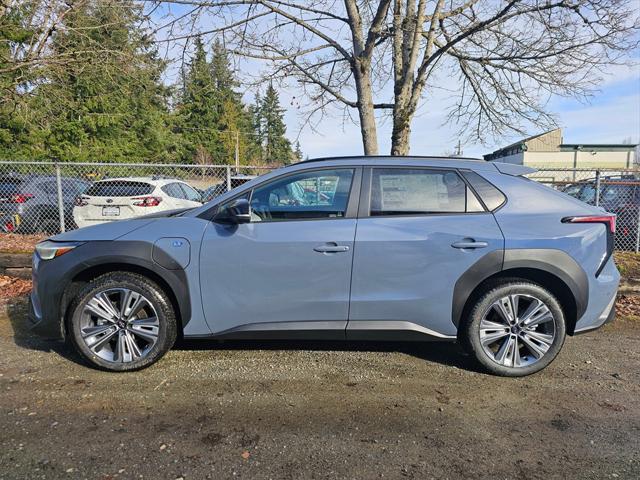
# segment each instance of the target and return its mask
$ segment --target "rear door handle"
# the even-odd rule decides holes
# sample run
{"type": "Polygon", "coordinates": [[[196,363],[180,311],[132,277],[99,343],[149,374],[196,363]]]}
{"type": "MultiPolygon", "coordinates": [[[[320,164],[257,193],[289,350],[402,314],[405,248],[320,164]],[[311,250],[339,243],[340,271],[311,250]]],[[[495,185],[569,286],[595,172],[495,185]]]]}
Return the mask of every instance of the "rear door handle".
{"type": "Polygon", "coordinates": [[[315,246],[314,251],[322,253],[334,253],[345,252],[349,251],[349,246],[341,246],[334,242],[330,242],[323,245],[315,246]]]}
{"type": "Polygon", "coordinates": [[[458,249],[469,249],[484,248],[488,246],[487,242],[468,240],[464,240],[462,241],[454,242],[451,246],[458,249]]]}

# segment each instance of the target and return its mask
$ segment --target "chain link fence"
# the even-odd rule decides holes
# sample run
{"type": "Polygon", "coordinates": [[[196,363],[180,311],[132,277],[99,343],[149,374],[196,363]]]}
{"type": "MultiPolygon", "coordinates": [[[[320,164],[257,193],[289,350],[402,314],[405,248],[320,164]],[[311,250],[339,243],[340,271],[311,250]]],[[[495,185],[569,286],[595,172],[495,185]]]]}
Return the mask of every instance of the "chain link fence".
{"type": "Polygon", "coordinates": [[[7,233],[34,234],[53,234],[100,223],[132,218],[160,211],[192,207],[197,206],[272,169],[258,166],[134,164],[94,163],[16,162],[0,161],[0,231],[7,233]]]}
{"type": "MultiPolygon", "coordinates": [[[[39,162],[0,161],[0,231],[11,233],[38,234],[53,234],[90,225],[140,216],[154,212],[196,206],[271,170],[273,167],[214,165],[189,165],[39,162]]],[[[617,215],[616,249],[639,252],[640,247],[640,170],[554,169],[542,168],[528,177],[617,215]]]]}

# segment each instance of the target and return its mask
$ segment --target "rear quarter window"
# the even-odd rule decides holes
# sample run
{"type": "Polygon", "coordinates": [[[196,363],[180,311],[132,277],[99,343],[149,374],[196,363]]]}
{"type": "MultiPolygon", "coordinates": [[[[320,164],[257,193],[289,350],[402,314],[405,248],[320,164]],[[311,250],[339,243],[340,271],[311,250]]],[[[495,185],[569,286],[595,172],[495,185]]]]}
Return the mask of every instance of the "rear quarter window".
{"type": "Polygon", "coordinates": [[[506,196],[492,184],[475,172],[471,171],[464,171],[463,174],[466,179],[478,195],[487,208],[487,209],[491,211],[495,210],[501,206],[506,202],[506,196]]]}
{"type": "Polygon", "coordinates": [[[179,183],[174,182],[161,187],[162,191],[170,197],[180,199],[186,199],[186,196],[184,192],[179,183]]]}
{"type": "Polygon", "coordinates": [[[97,182],[87,189],[85,194],[89,196],[106,197],[130,197],[147,195],[151,194],[154,189],[153,185],[143,182],[123,181],[117,180],[119,181],[105,181],[97,182]]]}

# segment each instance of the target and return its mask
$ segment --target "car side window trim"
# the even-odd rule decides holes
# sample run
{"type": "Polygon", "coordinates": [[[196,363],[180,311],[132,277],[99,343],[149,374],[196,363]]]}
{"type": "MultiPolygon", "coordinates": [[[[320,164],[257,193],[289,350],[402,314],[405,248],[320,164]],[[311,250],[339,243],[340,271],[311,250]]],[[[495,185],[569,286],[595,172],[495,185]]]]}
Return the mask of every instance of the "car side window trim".
{"type": "Polygon", "coordinates": [[[329,218],[304,218],[282,222],[263,222],[266,223],[287,223],[292,222],[336,220],[354,219],[358,217],[358,208],[362,186],[362,177],[363,167],[357,165],[329,166],[312,168],[290,172],[271,178],[254,186],[248,190],[243,190],[237,194],[214,206],[197,216],[211,221],[220,208],[239,198],[245,197],[250,201],[253,191],[264,186],[269,183],[282,180],[288,177],[306,173],[326,170],[347,169],[353,170],[351,185],[345,215],[341,217],[329,218]]]}
{"type": "MultiPolygon", "coordinates": [[[[436,216],[469,215],[482,215],[490,213],[484,203],[475,191],[470,186],[467,180],[460,169],[444,167],[420,166],[416,166],[378,165],[365,167],[363,171],[363,186],[360,195],[360,204],[358,212],[358,218],[364,218],[415,217],[436,216]],[[381,214],[371,215],[371,198],[373,175],[373,169],[415,170],[438,171],[436,172],[448,171],[456,173],[467,187],[467,191],[466,195],[473,194],[485,211],[471,212],[422,212],[394,214],[381,214]]],[[[468,203],[465,197],[465,209],[468,203]]]]}

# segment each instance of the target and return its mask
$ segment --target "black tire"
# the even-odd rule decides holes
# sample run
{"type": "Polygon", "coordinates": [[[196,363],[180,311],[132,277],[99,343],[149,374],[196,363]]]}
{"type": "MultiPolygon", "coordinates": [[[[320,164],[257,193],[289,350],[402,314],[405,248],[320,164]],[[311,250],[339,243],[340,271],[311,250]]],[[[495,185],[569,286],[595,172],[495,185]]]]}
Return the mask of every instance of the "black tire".
{"type": "Polygon", "coordinates": [[[566,335],[566,323],[563,311],[559,302],[547,289],[530,281],[519,279],[508,279],[487,286],[487,291],[480,296],[472,307],[469,315],[460,330],[460,339],[465,349],[477,362],[481,368],[490,373],[498,376],[515,377],[530,375],[543,369],[554,360],[562,348],[566,335]],[[542,333],[546,335],[553,329],[553,340],[544,354],[535,359],[534,351],[523,341],[522,336],[531,343],[531,338],[519,328],[514,334],[513,328],[518,328],[516,321],[504,340],[499,339],[491,346],[497,350],[492,357],[485,349],[481,340],[481,323],[485,315],[497,315],[492,310],[494,304],[505,297],[510,298],[513,294],[525,299],[519,310],[521,316],[529,298],[534,298],[544,303],[552,317],[552,327],[549,320],[543,325],[536,327],[527,327],[537,329],[544,328],[549,330],[544,332],[534,331],[534,333],[542,333]],[[528,364],[518,354],[517,361],[522,362],[522,366],[512,366],[501,364],[496,360],[507,337],[514,339],[516,348],[527,355],[523,358],[534,363],[528,364]]]}
{"type": "Polygon", "coordinates": [[[173,345],[177,336],[177,323],[175,313],[170,300],[165,292],[154,282],[144,276],[128,272],[113,272],[102,275],[91,281],[79,291],[72,301],[67,318],[67,330],[69,339],[78,353],[91,365],[100,369],[111,371],[133,371],[142,369],[151,365],[161,358],[173,345]],[[87,303],[93,299],[96,294],[112,291],[116,289],[127,289],[145,297],[157,318],[157,339],[154,345],[148,349],[142,358],[121,362],[112,361],[102,358],[92,351],[82,337],[81,330],[81,324],[87,303]]]}

